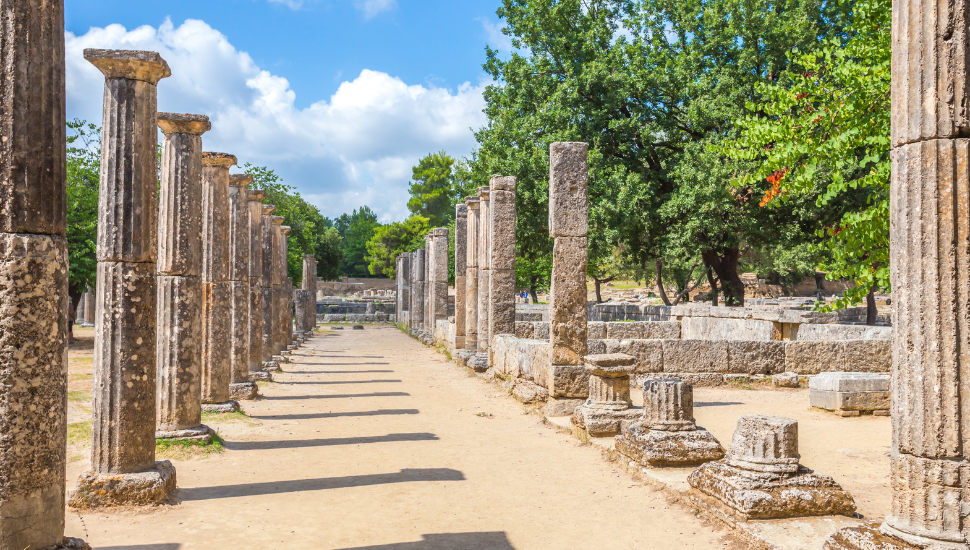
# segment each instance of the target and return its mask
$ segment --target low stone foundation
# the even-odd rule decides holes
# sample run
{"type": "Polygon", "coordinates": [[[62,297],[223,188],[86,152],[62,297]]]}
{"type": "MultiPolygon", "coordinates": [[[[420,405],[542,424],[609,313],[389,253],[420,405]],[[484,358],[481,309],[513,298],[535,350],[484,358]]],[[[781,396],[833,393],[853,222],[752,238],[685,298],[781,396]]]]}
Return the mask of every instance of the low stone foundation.
{"type": "Polygon", "coordinates": [[[919,550],[920,547],[914,546],[895,538],[889,537],[880,532],[878,524],[871,523],[856,527],[844,528],[831,535],[824,543],[823,550],[919,550]]]}
{"type": "Polygon", "coordinates": [[[69,537],[65,537],[62,543],[43,550],[92,550],[90,545],[81,539],[69,537]]]}
{"type": "MultiPolygon", "coordinates": [[[[215,432],[206,425],[202,425],[198,428],[172,431],[156,431],[156,439],[183,441],[194,441],[201,442],[208,444],[211,440],[215,432]]],[[[205,410],[205,404],[202,409],[205,410]]]]}
{"type": "MultiPolygon", "coordinates": [[[[231,400],[223,403],[211,404],[202,404],[202,409],[204,412],[217,413],[223,414],[236,412],[240,410],[239,402],[231,400]]],[[[229,389],[232,390],[232,384],[229,389]]]]}
{"type": "Polygon", "coordinates": [[[253,400],[257,398],[259,394],[258,391],[258,386],[255,382],[249,381],[251,382],[245,382],[230,384],[230,395],[233,400],[253,400]]]}
{"type": "Polygon", "coordinates": [[[706,430],[700,429],[689,431],[671,431],[649,430],[637,425],[633,425],[614,438],[617,451],[633,460],[642,466],[659,467],[682,467],[693,466],[722,459],[726,453],[716,438],[706,430]]]}
{"type": "Polygon", "coordinates": [[[144,472],[129,474],[101,474],[91,471],[82,474],[75,488],[69,495],[68,505],[76,509],[83,509],[119,506],[153,505],[170,503],[176,490],[176,472],[170,461],[160,461],[155,463],[155,469],[144,472]]]}

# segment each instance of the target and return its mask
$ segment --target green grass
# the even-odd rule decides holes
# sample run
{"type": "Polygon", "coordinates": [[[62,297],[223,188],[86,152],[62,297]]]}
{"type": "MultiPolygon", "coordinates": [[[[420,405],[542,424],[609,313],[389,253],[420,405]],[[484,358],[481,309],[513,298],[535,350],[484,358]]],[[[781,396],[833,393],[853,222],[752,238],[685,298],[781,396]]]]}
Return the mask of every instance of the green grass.
{"type": "Polygon", "coordinates": [[[214,433],[209,443],[198,441],[185,441],[165,439],[156,439],[156,455],[160,458],[165,459],[186,460],[192,458],[205,458],[213,454],[221,454],[224,450],[224,440],[216,433],[214,433]]]}
{"type": "Polygon", "coordinates": [[[237,411],[230,413],[219,413],[202,411],[202,422],[242,422],[250,426],[255,426],[259,424],[259,422],[249,417],[242,411],[237,411]]]}
{"type": "Polygon", "coordinates": [[[92,398],[91,392],[87,390],[68,390],[68,401],[71,402],[83,403],[84,402],[90,402],[92,398]]]}
{"type": "Polygon", "coordinates": [[[90,443],[92,436],[92,424],[90,420],[68,424],[67,429],[67,443],[70,445],[90,443]]]}

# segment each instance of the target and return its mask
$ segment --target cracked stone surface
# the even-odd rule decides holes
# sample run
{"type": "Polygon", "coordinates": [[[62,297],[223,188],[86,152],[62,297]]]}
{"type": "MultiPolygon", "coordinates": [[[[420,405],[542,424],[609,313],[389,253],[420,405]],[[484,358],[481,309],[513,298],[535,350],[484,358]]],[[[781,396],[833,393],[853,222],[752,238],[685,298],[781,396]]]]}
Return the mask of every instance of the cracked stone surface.
{"type": "Polygon", "coordinates": [[[87,472],[81,475],[74,490],[70,493],[68,503],[71,507],[78,509],[87,509],[117,506],[152,505],[172,502],[176,489],[176,470],[169,461],[160,461],[155,463],[152,469],[138,473],[118,474],[87,472]]]}

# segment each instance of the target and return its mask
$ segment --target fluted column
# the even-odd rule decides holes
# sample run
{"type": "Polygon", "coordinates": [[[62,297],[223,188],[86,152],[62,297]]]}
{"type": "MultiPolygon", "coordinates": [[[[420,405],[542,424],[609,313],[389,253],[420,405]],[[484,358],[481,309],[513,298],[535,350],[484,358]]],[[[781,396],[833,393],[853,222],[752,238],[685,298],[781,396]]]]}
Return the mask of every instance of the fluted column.
{"type": "Polygon", "coordinates": [[[222,412],[235,409],[239,406],[230,399],[232,339],[231,285],[229,278],[231,268],[230,253],[230,215],[229,192],[230,168],[237,163],[236,157],[230,154],[206,152],[203,156],[203,253],[204,323],[202,394],[203,410],[222,412]]]}
{"type": "Polygon", "coordinates": [[[515,194],[516,178],[510,177],[493,176],[490,181],[489,224],[489,313],[489,335],[515,334],[516,242],[516,198],[515,194]]]}
{"type": "Polygon", "coordinates": [[[310,297],[301,302],[304,309],[304,320],[299,329],[304,332],[305,337],[309,337],[316,324],[316,307],[317,273],[317,265],[318,263],[313,255],[303,255],[303,275],[301,289],[308,292],[310,297]]]}
{"type": "Polygon", "coordinates": [[[437,321],[447,319],[448,303],[448,273],[449,253],[448,238],[449,232],[447,228],[436,228],[431,231],[428,251],[429,255],[428,267],[429,273],[428,296],[430,319],[430,331],[433,336],[437,321]]]}
{"type": "Polygon", "coordinates": [[[465,348],[472,353],[478,353],[478,294],[479,290],[478,251],[478,239],[480,216],[480,199],[476,197],[466,197],[465,202],[467,207],[466,248],[465,309],[465,348]]]}
{"type": "Polygon", "coordinates": [[[479,206],[478,249],[478,314],[477,351],[479,355],[487,357],[489,345],[490,281],[490,222],[491,218],[490,199],[490,187],[478,187],[479,206]]]}
{"type": "Polygon", "coordinates": [[[201,423],[202,323],[202,135],[211,129],[209,119],[202,115],[159,113],[158,124],[163,133],[162,160],[158,233],[157,298],[158,302],[156,355],[157,359],[157,415],[156,438],[188,438],[208,439],[211,431],[201,423]]]}
{"type": "Polygon", "coordinates": [[[282,326],[284,314],[283,310],[284,306],[282,293],[283,279],[283,266],[280,258],[285,240],[282,233],[282,223],[286,220],[281,216],[271,216],[273,249],[272,262],[272,287],[273,315],[271,324],[272,330],[272,348],[274,359],[281,362],[281,351],[286,348],[283,344],[282,326]]]}
{"type": "Polygon", "coordinates": [[[425,304],[424,298],[425,292],[425,277],[426,271],[425,262],[426,258],[424,248],[414,252],[414,259],[412,263],[412,277],[414,282],[412,286],[412,316],[411,325],[414,330],[424,330],[425,304]]]}
{"type": "Polygon", "coordinates": [[[250,322],[249,341],[250,345],[249,366],[249,374],[251,378],[265,378],[269,375],[263,371],[262,329],[263,309],[263,288],[262,284],[263,260],[263,207],[262,202],[266,196],[265,190],[251,190],[248,195],[248,220],[250,231],[250,257],[248,274],[250,286],[249,316],[250,322]]]}
{"type": "Polygon", "coordinates": [[[250,334],[251,326],[250,315],[251,299],[250,276],[251,250],[251,229],[249,219],[249,186],[253,181],[253,176],[246,174],[232,174],[229,181],[229,249],[230,267],[229,272],[231,332],[230,373],[230,396],[234,399],[254,399],[258,393],[257,385],[250,380],[250,355],[251,351],[250,334]]]}
{"type": "Polygon", "coordinates": [[[262,205],[262,227],[261,232],[262,254],[263,258],[261,275],[262,301],[262,330],[261,334],[262,344],[261,356],[263,369],[279,369],[278,361],[274,359],[274,346],[275,308],[279,306],[275,304],[273,296],[273,286],[274,278],[278,277],[277,259],[278,255],[278,241],[274,242],[275,233],[272,214],[276,209],[274,205],[262,205]]]}
{"type": "Polygon", "coordinates": [[[282,309],[280,318],[281,342],[281,351],[287,351],[289,347],[293,343],[292,334],[292,326],[293,322],[292,309],[292,296],[293,284],[288,272],[288,236],[291,231],[291,227],[287,226],[281,226],[281,256],[280,260],[281,278],[281,293],[282,309]]]}
{"type": "Polygon", "coordinates": [[[96,506],[112,504],[141,504],[166,500],[175,488],[175,471],[167,461],[155,462],[156,394],[156,313],[157,297],[156,266],[158,217],[157,142],[157,82],[171,74],[166,62],[155,52],[85,50],[84,57],[105,74],[101,172],[99,192],[97,302],[93,387],[91,472],[83,473],[70,500],[73,506],[96,506]],[[111,491],[121,477],[128,488],[123,492],[111,491]]]}
{"type": "Polygon", "coordinates": [[[465,349],[466,321],[465,306],[467,267],[467,206],[463,203],[456,205],[455,228],[455,256],[454,260],[455,276],[455,350],[465,349]]]}
{"type": "Polygon", "coordinates": [[[0,51],[4,52],[0,69],[0,277],[0,385],[0,480],[0,550],[49,547],[66,541],[84,547],[79,539],[64,540],[65,512],[64,504],[67,421],[67,350],[68,260],[65,236],[66,220],[64,17],[63,0],[39,3],[22,0],[0,0],[0,51]]]}

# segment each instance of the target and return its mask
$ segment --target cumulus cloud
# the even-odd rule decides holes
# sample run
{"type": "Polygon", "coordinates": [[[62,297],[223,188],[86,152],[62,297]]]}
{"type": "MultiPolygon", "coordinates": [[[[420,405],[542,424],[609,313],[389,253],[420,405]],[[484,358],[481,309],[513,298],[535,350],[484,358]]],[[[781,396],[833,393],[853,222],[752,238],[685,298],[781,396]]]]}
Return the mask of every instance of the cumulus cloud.
{"type": "Polygon", "coordinates": [[[365,19],[370,19],[382,12],[393,10],[396,6],[396,0],[354,0],[354,6],[359,10],[363,12],[365,19]]]}
{"type": "Polygon", "coordinates": [[[278,3],[286,5],[293,9],[297,9],[301,8],[303,4],[303,0],[268,0],[272,3],[278,3]]]}
{"type": "Polygon", "coordinates": [[[488,45],[500,52],[508,54],[512,53],[513,47],[511,37],[503,33],[503,29],[505,28],[505,24],[494,23],[486,18],[479,18],[485,32],[488,45]]]}
{"type": "Polygon", "coordinates": [[[352,80],[342,82],[334,94],[303,109],[295,108],[296,95],[285,78],[258,67],[249,54],[235,49],[225,36],[202,21],[189,20],[177,27],[168,21],[156,29],[147,25],[130,31],[119,25],[91,29],[83,35],[66,34],[67,60],[68,116],[100,122],[104,80],[100,72],[82,58],[84,48],[136,49],[158,51],[170,66],[174,75],[159,84],[158,110],[206,114],[212,119],[213,129],[202,137],[207,150],[233,153],[243,162],[271,167],[327,216],[335,216],[367,204],[386,221],[406,218],[407,187],[411,167],[425,154],[443,149],[454,155],[467,155],[475,145],[472,129],[485,124],[483,92],[487,83],[466,83],[454,90],[426,85],[410,85],[386,73],[365,70],[352,80]]]}

